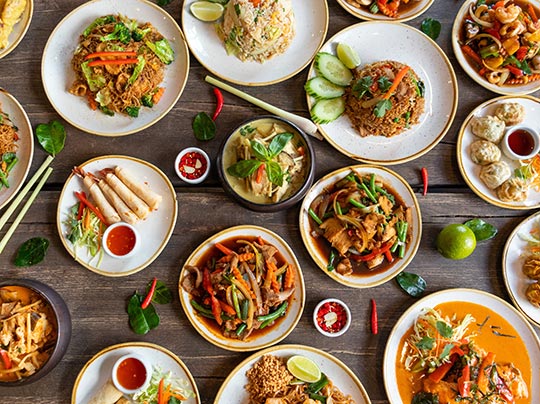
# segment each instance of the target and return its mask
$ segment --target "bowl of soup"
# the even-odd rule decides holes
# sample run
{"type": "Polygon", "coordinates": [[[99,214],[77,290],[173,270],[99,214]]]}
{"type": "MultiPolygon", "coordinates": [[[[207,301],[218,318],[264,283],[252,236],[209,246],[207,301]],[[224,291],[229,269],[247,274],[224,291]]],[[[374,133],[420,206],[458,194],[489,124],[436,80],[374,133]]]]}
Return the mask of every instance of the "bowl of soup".
{"type": "Polygon", "coordinates": [[[276,116],[267,115],[253,118],[243,122],[223,141],[217,160],[217,166],[220,179],[226,192],[243,206],[255,211],[264,212],[272,212],[289,208],[301,200],[313,182],[314,170],[314,153],[306,134],[292,122],[276,116]]]}
{"type": "Polygon", "coordinates": [[[0,387],[7,386],[20,386],[35,382],[45,376],[60,362],[68,347],[71,336],[71,317],[67,306],[63,299],[54,289],[38,281],[26,279],[5,279],[0,282],[0,317],[2,321],[0,349],[0,387]]]}

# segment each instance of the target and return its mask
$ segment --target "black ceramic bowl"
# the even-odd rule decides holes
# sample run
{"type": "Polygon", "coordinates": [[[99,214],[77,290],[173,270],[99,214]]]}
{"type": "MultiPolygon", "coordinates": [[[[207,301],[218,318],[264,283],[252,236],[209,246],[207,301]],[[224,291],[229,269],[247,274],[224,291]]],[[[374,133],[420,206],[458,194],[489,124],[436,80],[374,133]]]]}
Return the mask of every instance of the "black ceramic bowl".
{"type": "MultiPolygon", "coordinates": [[[[313,150],[307,135],[297,126],[291,122],[278,116],[268,115],[262,115],[242,122],[222,143],[216,162],[218,173],[223,187],[228,195],[245,207],[254,211],[263,212],[273,212],[289,208],[298,203],[305,195],[313,183],[315,162],[313,150]],[[267,135],[266,148],[269,152],[273,149],[270,145],[272,137],[271,132],[273,128],[277,128],[276,133],[291,133],[293,137],[283,151],[281,163],[286,167],[286,159],[291,158],[295,161],[301,161],[301,167],[300,173],[293,176],[294,180],[288,183],[282,197],[275,201],[268,197],[255,194],[247,183],[255,181],[256,170],[245,179],[238,176],[249,172],[249,168],[256,167],[263,160],[254,156],[253,150],[251,147],[251,159],[239,158],[236,152],[238,144],[243,142],[249,145],[249,140],[258,133],[258,136],[267,135]],[[237,170],[236,175],[231,175],[230,168],[241,160],[251,160],[252,164],[244,166],[241,170],[237,170]]],[[[265,167],[261,181],[264,186],[264,181],[271,182],[265,167]]],[[[286,171],[282,171],[284,184],[292,176],[286,171]]],[[[277,162],[277,158],[271,158],[271,162],[277,162]]]]}
{"type": "Polygon", "coordinates": [[[0,288],[8,286],[17,286],[27,288],[41,296],[45,302],[49,305],[52,311],[57,331],[57,337],[53,346],[49,348],[51,353],[47,361],[33,374],[15,381],[0,382],[0,387],[13,387],[25,385],[35,382],[48,374],[60,361],[64,355],[68,347],[70,341],[72,329],[71,318],[67,305],[59,294],[49,286],[38,281],[26,279],[5,279],[0,282],[0,288]]]}

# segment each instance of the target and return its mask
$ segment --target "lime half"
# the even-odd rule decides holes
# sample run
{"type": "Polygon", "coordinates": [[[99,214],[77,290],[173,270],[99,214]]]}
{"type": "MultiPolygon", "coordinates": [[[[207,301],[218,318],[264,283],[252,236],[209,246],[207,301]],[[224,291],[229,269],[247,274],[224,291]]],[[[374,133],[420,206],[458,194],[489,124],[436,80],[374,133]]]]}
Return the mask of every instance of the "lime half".
{"type": "Polygon", "coordinates": [[[340,60],[347,68],[352,69],[356,68],[361,62],[360,58],[356,51],[346,43],[338,43],[336,50],[337,55],[340,60]]]}
{"type": "Polygon", "coordinates": [[[318,366],[310,359],[306,357],[299,355],[295,355],[288,359],[287,364],[287,368],[292,375],[296,378],[302,381],[309,383],[313,383],[318,381],[321,377],[321,372],[318,366]]]}
{"type": "Polygon", "coordinates": [[[210,22],[215,21],[220,18],[223,14],[224,8],[222,4],[208,1],[194,1],[190,6],[190,10],[193,15],[198,19],[205,22],[210,22]]]}

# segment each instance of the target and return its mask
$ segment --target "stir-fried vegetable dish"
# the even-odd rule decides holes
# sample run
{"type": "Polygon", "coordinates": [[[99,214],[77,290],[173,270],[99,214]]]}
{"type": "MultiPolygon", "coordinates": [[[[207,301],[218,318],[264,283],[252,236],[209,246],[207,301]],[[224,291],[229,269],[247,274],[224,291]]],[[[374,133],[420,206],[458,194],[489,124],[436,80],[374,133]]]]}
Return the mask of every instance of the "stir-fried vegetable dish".
{"type": "Polygon", "coordinates": [[[184,275],[181,282],[183,289],[190,294],[192,306],[200,316],[210,318],[213,325],[217,325],[224,336],[236,339],[245,339],[255,331],[271,326],[282,316],[286,314],[290,298],[295,289],[295,269],[293,264],[286,262],[276,247],[261,238],[245,237],[216,243],[205,257],[195,266],[186,266],[184,275]]]}
{"type": "Polygon", "coordinates": [[[17,128],[10,119],[9,116],[0,109],[0,189],[5,188],[9,188],[8,178],[9,174],[18,162],[18,157],[16,156],[18,136],[17,132],[17,128]]]}
{"type": "Polygon", "coordinates": [[[331,244],[327,270],[335,270],[342,275],[359,275],[380,268],[384,268],[398,259],[404,257],[406,245],[410,240],[412,218],[410,209],[401,201],[399,196],[373,174],[363,174],[353,171],[350,174],[330,186],[321,194],[315,198],[309,209],[313,231],[310,233],[319,240],[324,240],[331,244]]]}
{"type": "Polygon", "coordinates": [[[370,13],[375,14],[381,14],[388,17],[395,18],[399,17],[399,13],[400,14],[407,11],[412,7],[414,7],[419,4],[419,0],[346,0],[349,4],[353,6],[358,8],[367,9],[370,13]]]}
{"type": "Polygon", "coordinates": [[[498,85],[516,85],[525,84],[532,81],[540,80],[540,31],[539,12],[529,1],[487,0],[479,0],[472,3],[461,27],[460,38],[461,49],[480,75],[490,83],[498,85]]]}

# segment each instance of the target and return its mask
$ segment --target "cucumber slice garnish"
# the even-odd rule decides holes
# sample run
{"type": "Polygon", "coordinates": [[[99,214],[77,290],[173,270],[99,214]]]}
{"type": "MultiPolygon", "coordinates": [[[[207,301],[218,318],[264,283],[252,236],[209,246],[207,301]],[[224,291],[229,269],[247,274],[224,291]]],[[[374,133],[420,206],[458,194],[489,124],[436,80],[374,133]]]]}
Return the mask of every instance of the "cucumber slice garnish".
{"type": "Polygon", "coordinates": [[[345,101],[343,97],[336,97],[338,98],[326,99],[321,99],[316,102],[311,109],[310,112],[313,122],[320,124],[325,124],[333,121],[339,117],[343,113],[345,109],[345,101]]]}
{"type": "Polygon", "coordinates": [[[345,92],[344,88],[335,84],[320,76],[312,78],[306,82],[305,87],[306,92],[317,99],[327,99],[334,98],[342,96],[345,92]]]}
{"type": "Polygon", "coordinates": [[[315,58],[315,67],[319,75],[320,75],[336,85],[343,86],[349,85],[353,77],[351,71],[335,56],[326,52],[319,52],[315,58]]]}

